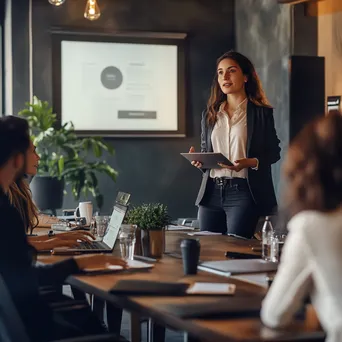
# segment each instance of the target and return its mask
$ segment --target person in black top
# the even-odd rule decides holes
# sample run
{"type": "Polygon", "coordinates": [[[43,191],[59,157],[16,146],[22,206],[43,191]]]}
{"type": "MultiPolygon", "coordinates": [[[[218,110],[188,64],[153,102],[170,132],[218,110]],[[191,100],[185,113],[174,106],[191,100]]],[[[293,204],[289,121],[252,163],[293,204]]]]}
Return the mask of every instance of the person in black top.
{"type": "Polygon", "coordinates": [[[0,218],[1,239],[0,258],[0,273],[11,295],[18,312],[32,341],[38,342],[89,334],[89,331],[84,331],[84,326],[79,327],[73,326],[71,322],[63,322],[63,317],[58,317],[52,313],[49,307],[39,293],[39,286],[61,284],[67,276],[79,272],[82,268],[101,266],[108,262],[125,266],[125,261],[114,257],[103,255],[92,255],[75,257],[61,262],[43,267],[34,267],[26,237],[24,224],[18,212],[9,202],[6,193],[11,183],[22,176],[25,168],[25,155],[29,145],[29,137],[27,121],[19,118],[8,116],[0,119],[0,218]]]}

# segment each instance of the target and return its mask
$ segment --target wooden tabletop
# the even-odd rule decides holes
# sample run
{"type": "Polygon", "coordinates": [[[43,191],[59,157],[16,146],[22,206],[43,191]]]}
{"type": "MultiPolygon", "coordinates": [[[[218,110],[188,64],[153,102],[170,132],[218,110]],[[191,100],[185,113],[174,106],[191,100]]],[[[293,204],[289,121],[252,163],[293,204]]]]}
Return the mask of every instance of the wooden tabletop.
{"type": "MultiPolygon", "coordinates": [[[[116,296],[108,293],[118,280],[130,279],[166,281],[195,282],[201,281],[208,282],[227,282],[236,284],[236,296],[243,296],[247,301],[249,297],[265,295],[266,291],[264,288],[235,279],[223,277],[200,271],[196,276],[183,276],[182,261],[178,258],[180,250],[179,246],[182,239],[190,237],[183,232],[166,232],[166,253],[175,253],[176,258],[167,254],[159,261],[151,271],[145,272],[123,273],[100,275],[93,276],[85,275],[68,277],[67,282],[83,291],[93,294],[129,311],[152,318],[156,321],[177,330],[186,331],[203,341],[217,342],[224,341],[292,341],[296,340],[307,341],[313,341],[324,340],[324,335],[315,319],[308,318],[304,321],[294,323],[284,331],[276,331],[263,327],[259,318],[207,319],[182,319],[174,315],[165,307],[169,304],[200,303],[214,304],[218,297],[210,296],[162,297],[116,296]]],[[[253,253],[252,247],[261,245],[259,241],[255,240],[246,241],[224,236],[204,236],[199,238],[201,243],[201,260],[220,260],[225,259],[225,251],[231,251],[253,253]]],[[[39,260],[45,262],[57,261],[62,257],[40,256],[39,260]]],[[[116,248],[114,253],[118,253],[116,248]]]]}

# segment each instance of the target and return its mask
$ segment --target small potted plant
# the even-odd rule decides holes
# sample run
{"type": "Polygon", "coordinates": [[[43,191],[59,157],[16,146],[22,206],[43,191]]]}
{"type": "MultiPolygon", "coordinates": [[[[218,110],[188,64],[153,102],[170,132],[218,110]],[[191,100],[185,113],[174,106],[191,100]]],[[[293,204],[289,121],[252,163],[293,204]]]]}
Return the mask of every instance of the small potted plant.
{"type": "Polygon", "coordinates": [[[149,256],[158,258],[162,257],[164,249],[165,233],[165,227],[170,223],[170,216],[168,215],[167,206],[159,203],[152,203],[148,204],[144,204],[131,208],[127,215],[127,223],[136,224],[140,230],[142,252],[144,256],[149,256]]]}

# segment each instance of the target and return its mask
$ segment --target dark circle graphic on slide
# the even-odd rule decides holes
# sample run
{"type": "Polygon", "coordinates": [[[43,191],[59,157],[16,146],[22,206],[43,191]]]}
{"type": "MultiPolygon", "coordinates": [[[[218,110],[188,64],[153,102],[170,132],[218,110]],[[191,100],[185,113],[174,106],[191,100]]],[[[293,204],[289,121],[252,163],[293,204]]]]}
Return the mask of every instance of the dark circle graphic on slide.
{"type": "Polygon", "coordinates": [[[123,76],[120,70],[117,68],[113,66],[109,66],[104,69],[103,70],[101,74],[101,82],[105,88],[110,89],[116,89],[120,87],[123,81],[123,76]]]}

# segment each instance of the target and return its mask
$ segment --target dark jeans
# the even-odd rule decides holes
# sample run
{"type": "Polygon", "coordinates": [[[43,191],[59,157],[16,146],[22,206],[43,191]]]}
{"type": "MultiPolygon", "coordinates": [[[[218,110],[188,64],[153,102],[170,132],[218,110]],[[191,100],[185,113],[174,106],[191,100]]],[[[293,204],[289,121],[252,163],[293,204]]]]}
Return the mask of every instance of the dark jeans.
{"type": "Polygon", "coordinates": [[[246,180],[234,178],[233,180],[221,185],[217,184],[212,178],[209,178],[206,191],[200,205],[198,214],[200,230],[205,231],[221,232],[225,234],[249,239],[253,237],[259,217],[257,207],[252,197],[246,180]]]}

